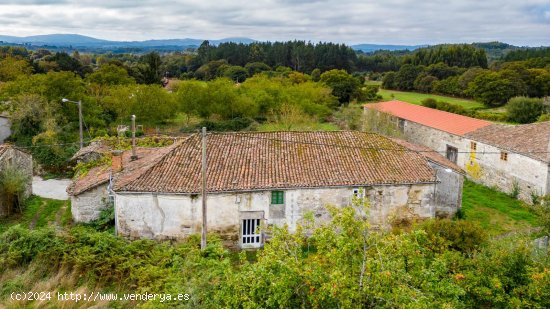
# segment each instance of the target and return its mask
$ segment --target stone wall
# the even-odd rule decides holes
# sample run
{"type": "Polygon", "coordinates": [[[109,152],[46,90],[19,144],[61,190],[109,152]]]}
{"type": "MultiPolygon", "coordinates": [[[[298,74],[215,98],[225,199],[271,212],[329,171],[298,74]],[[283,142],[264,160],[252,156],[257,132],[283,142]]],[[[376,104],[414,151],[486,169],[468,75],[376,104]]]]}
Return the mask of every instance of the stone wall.
{"type": "Polygon", "coordinates": [[[426,146],[437,151],[445,157],[447,144],[458,149],[457,164],[465,170],[469,179],[487,186],[494,187],[503,192],[512,193],[514,186],[518,186],[520,191],[519,198],[527,202],[531,202],[531,194],[543,195],[550,193],[550,180],[548,164],[517,153],[508,152],[508,161],[500,160],[500,148],[435,129],[413,122],[405,121],[404,128],[404,136],[408,141],[426,146]],[[477,147],[474,152],[469,144],[473,141],[477,143],[477,147]]]}
{"type": "MultiPolygon", "coordinates": [[[[342,187],[336,188],[295,189],[284,191],[284,206],[280,209],[271,204],[271,191],[266,191],[210,194],[208,198],[208,207],[207,220],[208,230],[220,233],[225,239],[233,242],[235,246],[239,245],[241,220],[245,214],[257,216],[267,224],[282,225],[287,224],[291,231],[295,231],[297,224],[304,218],[304,214],[311,212],[317,220],[330,220],[326,205],[345,206],[351,202],[354,188],[342,187]]],[[[116,228],[119,235],[131,238],[169,239],[180,238],[193,233],[200,233],[202,216],[201,207],[202,201],[199,195],[185,195],[116,193],[115,198],[115,206],[116,228]]],[[[437,211],[433,202],[434,184],[417,184],[416,185],[376,186],[362,188],[371,204],[370,213],[371,222],[375,227],[386,228],[395,220],[417,218],[433,218],[437,211]]]]}
{"type": "Polygon", "coordinates": [[[84,192],[76,196],[71,196],[71,209],[73,220],[76,222],[80,222],[87,223],[96,219],[99,218],[101,211],[109,206],[109,197],[107,188],[107,184],[104,184],[84,192]]]}
{"type": "MultiPolygon", "coordinates": [[[[5,167],[9,165],[14,165],[28,177],[28,181],[26,185],[25,191],[23,195],[23,199],[29,197],[32,193],[32,181],[33,169],[32,156],[27,153],[12,147],[10,147],[4,152],[0,158],[0,171],[5,167]]],[[[3,196],[0,196],[0,216],[6,215],[5,210],[4,204],[5,202],[3,196]]]]}
{"type": "Polygon", "coordinates": [[[467,159],[467,154],[461,153],[459,152],[464,150],[464,146],[467,142],[463,137],[435,129],[410,121],[405,121],[404,126],[404,136],[407,141],[428,147],[436,151],[444,157],[446,156],[447,145],[457,148],[459,151],[456,164],[462,167],[467,159]]]}
{"type": "Polygon", "coordinates": [[[446,167],[433,163],[429,163],[436,171],[438,183],[436,185],[435,191],[436,217],[441,218],[451,218],[461,206],[464,176],[446,167]]]}
{"type": "MultiPolygon", "coordinates": [[[[469,151],[468,159],[465,163],[464,168],[467,172],[470,178],[475,181],[497,189],[503,192],[512,193],[515,187],[519,188],[519,198],[527,202],[531,202],[531,195],[535,194],[539,196],[548,194],[548,173],[549,169],[548,164],[517,153],[507,152],[507,160],[502,160],[500,155],[501,149],[494,146],[475,141],[477,144],[476,151],[469,151]]],[[[470,144],[469,144],[463,148],[469,150],[470,144]]]]}

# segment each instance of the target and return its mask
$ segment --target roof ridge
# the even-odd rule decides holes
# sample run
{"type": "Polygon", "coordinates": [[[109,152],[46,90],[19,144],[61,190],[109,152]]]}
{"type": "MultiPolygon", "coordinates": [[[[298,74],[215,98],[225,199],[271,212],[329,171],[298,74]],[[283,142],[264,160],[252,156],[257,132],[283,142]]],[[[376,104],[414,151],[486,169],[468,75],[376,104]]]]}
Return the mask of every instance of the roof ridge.
{"type": "Polygon", "coordinates": [[[282,133],[297,133],[301,134],[312,133],[321,133],[325,134],[340,133],[360,133],[372,135],[376,135],[378,133],[355,130],[336,130],[330,131],[308,130],[304,131],[304,130],[299,131],[285,130],[280,130],[278,131],[227,131],[229,132],[213,131],[207,132],[207,134],[228,135],[242,135],[255,134],[262,135],[282,133]]]}
{"type": "Polygon", "coordinates": [[[387,101],[372,103],[368,103],[364,104],[365,107],[371,105],[377,104],[381,104],[395,102],[401,103],[420,108],[431,110],[433,111],[451,115],[461,117],[482,121],[490,124],[494,123],[489,121],[488,120],[476,118],[464,115],[438,109],[425,106],[421,104],[415,104],[403,101],[397,100],[389,100],[391,101],[387,101]]]}

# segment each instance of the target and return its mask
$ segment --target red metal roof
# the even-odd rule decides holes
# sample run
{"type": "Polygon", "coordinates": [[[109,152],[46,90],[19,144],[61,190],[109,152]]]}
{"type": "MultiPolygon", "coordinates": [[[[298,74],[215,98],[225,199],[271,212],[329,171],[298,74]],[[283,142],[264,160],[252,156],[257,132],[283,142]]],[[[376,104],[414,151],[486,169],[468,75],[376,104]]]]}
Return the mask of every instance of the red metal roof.
{"type": "Polygon", "coordinates": [[[391,114],[397,117],[456,135],[463,135],[492,124],[491,122],[447,112],[395,100],[394,101],[390,101],[372,104],[366,104],[365,107],[374,109],[391,114]]]}

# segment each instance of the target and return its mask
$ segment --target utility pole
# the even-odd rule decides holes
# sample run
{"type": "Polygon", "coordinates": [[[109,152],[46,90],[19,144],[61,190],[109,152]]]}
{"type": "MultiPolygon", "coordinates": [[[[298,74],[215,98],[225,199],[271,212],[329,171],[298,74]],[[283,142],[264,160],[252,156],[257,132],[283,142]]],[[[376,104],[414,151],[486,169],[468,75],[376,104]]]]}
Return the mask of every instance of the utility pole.
{"type": "Polygon", "coordinates": [[[207,179],[206,175],[207,171],[207,148],[206,131],[206,127],[202,127],[202,135],[201,133],[202,139],[202,223],[201,244],[201,248],[203,251],[206,247],[207,243],[207,197],[206,191],[207,179]]]}
{"type": "Polygon", "coordinates": [[[83,126],[82,107],[82,103],[80,99],[78,102],[74,101],[72,101],[66,98],[62,98],[61,102],[69,102],[74,103],[78,105],[79,119],[79,127],[80,145],[80,149],[84,148],[83,147],[84,142],[83,141],[83,126]]]}
{"type": "Polygon", "coordinates": [[[132,153],[131,160],[135,160],[137,159],[136,150],[136,140],[135,142],[136,129],[135,122],[136,116],[134,115],[131,116],[132,124],[131,123],[132,127],[132,153]]]}
{"type": "Polygon", "coordinates": [[[80,149],[84,148],[83,147],[83,129],[82,104],[81,100],[78,101],[79,117],[79,127],[80,145],[80,149]]]}

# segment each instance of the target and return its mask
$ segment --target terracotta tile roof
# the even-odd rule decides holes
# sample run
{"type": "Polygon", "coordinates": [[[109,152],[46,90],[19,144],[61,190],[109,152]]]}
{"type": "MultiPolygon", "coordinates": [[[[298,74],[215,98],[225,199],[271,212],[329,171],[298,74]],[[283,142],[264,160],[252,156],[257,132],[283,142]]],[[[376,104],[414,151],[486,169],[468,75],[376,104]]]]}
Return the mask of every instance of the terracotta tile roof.
{"type": "MultiPolygon", "coordinates": [[[[171,146],[167,147],[157,148],[146,148],[136,147],[136,153],[139,159],[131,162],[131,150],[126,151],[122,154],[123,158],[123,170],[115,175],[115,180],[118,175],[123,175],[140,169],[144,167],[150,166],[151,163],[160,158],[170,150],[171,146]]],[[[74,179],[67,189],[67,193],[72,196],[80,194],[108,182],[111,172],[111,166],[98,166],[91,169],[85,176],[74,179]]]]}
{"type": "Polygon", "coordinates": [[[94,141],[89,145],[80,149],[72,156],[71,160],[76,160],[83,156],[87,155],[91,153],[104,154],[109,152],[110,150],[107,146],[103,145],[103,143],[99,141],[94,141]]]}
{"type": "Polygon", "coordinates": [[[10,148],[10,145],[8,144],[0,144],[0,156],[10,148]]]}
{"type": "MultiPolygon", "coordinates": [[[[319,187],[434,182],[434,172],[424,157],[415,152],[410,151],[387,138],[376,134],[348,131],[340,132],[263,132],[209,134],[207,138],[208,159],[207,190],[213,192],[242,191],[281,188],[319,187]]],[[[201,137],[196,134],[178,143],[163,157],[154,164],[136,173],[128,173],[115,180],[114,191],[178,193],[199,193],[201,188],[201,137]]]]}
{"type": "Polygon", "coordinates": [[[397,117],[456,135],[462,135],[476,130],[480,128],[488,126],[492,124],[491,122],[438,110],[422,106],[395,100],[391,101],[371,104],[366,104],[364,108],[370,108],[391,114],[397,117]]]}
{"type": "Polygon", "coordinates": [[[438,152],[428,147],[422,145],[411,143],[407,141],[401,139],[395,138],[390,138],[395,142],[413,151],[415,151],[422,155],[427,159],[437,164],[451,169],[458,173],[465,174],[464,170],[456,164],[449,160],[438,152]]]}
{"type": "Polygon", "coordinates": [[[526,155],[541,161],[550,163],[550,121],[545,122],[514,126],[498,125],[493,125],[477,130],[466,135],[468,138],[492,145],[502,149],[526,155]]]}
{"type": "Polygon", "coordinates": [[[18,147],[12,144],[6,143],[2,144],[0,144],[0,156],[5,153],[8,149],[14,149],[22,153],[29,155],[31,155],[29,151],[26,149],[18,147]]]}

